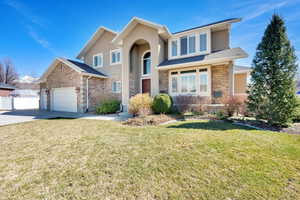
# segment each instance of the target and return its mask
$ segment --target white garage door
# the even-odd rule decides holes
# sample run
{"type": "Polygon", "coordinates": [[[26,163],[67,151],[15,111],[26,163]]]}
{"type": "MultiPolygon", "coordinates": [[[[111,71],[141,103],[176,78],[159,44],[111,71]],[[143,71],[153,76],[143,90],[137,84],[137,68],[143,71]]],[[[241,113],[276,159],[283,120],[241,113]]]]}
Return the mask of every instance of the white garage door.
{"type": "Polygon", "coordinates": [[[76,91],[74,87],[65,87],[63,88],[55,88],[53,89],[52,108],[53,111],[60,111],[73,112],[77,112],[77,96],[76,91]]]}

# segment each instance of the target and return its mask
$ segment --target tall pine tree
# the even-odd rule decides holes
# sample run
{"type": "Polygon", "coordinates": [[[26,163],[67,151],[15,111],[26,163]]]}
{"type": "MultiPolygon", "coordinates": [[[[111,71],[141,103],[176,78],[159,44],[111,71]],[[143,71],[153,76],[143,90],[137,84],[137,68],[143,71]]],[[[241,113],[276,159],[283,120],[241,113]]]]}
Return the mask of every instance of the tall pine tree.
{"type": "Polygon", "coordinates": [[[297,70],[296,58],[294,49],[288,39],[283,19],[279,15],[274,14],[270,23],[266,29],[263,37],[256,50],[256,54],[253,60],[251,78],[251,82],[249,90],[248,105],[249,110],[255,114],[256,118],[267,120],[270,124],[283,126],[291,122],[297,105],[295,91],[295,78],[297,70]]]}

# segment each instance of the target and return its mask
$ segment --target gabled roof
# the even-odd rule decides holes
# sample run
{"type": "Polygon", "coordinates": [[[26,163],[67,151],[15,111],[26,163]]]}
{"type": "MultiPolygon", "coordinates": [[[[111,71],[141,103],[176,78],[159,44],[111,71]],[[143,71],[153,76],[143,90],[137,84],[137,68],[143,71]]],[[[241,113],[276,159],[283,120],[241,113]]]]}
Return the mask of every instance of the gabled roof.
{"type": "Polygon", "coordinates": [[[48,68],[47,70],[42,76],[39,81],[40,82],[46,81],[47,76],[50,74],[58,63],[61,62],[75,70],[77,72],[83,75],[85,75],[100,78],[107,78],[108,76],[96,70],[90,66],[86,64],[68,59],[64,58],[56,58],[48,68]]]}
{"type": "Polygon", "coordinates": [[[166,26],[154,23],[137,17],[133,17],[130,21],[123,29],[112,41],[113,43],[117,44],[121,44],[122,39],[138,24],[142,24],[146,26],[148,26],[152,28],[157,29],[159,34],[163,36],[162,37],[168,38],[171,34],[166,26]]]}
{"type": "Polygon", "coordinates": [[[227,19],[211,23],[204,25],[199,26],[191,28],[176,32],[175,32],[171,34],[176,34],[189,31],[192,30],[193,30],[206,27],[217,25],[219,25],[223,23],[233,23],[241,21],[241,18],[231,18],[227,19]]]}
{"type": "Polygon", "coordinates": [[[17,89],[13,86],[5,83],[0,83],[0,89],[12,90],[17,89]]]}
{"type": "Polygon", "coordinates": [[[190,57],[176,59],[166,60],[159,64],[158,68],[161,69],[167,69],[175,67],[196,66],[194,65],[205,64],[209,64],[219,62],[227,61],[241,58],[245,58],[249,56],[248,55],[245,51],[238,47],[239,48],[235,48],[227,49],[216,52],[210,53],[212,54],[201,55],[190,57]]]}
{"type": "Polygon", "coordinates": [[[102,26],[97,29],[97,30],[88,41],[81,50],[79,54],[75,57],[78,59],[79,59],[93,46],[98,39],[102,36],[105,31],[112,33],[116,35],[117,35],[117,32],[114,31],[110,29],[103,26],[102,26]]]}

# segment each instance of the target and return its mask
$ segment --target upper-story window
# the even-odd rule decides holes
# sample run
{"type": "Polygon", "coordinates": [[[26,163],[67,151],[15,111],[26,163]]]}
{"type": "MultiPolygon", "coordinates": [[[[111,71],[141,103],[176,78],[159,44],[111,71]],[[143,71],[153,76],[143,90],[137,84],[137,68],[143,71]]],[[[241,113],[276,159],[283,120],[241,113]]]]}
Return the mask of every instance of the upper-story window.
{"type": "Polygon", "coordinates": [[[174,40],[171,42],[172,48],[171,46],[172,50],[170,51],[172,51],[171,55],[172,57],[177,56],[178,48],[178,40],[174,40]]]}
{"type": "Polygon", "coordinates": [[[200,52],[207,51],[207,33],[204,33],[200,34],[200,41],[199,39],[200,45],[199,43],[200,47],[200,52]]]}
{"type": "Polygon", "coordinates": [[[143,64],[142,71],[142,75],[149,75],[151,71],[151,54],[150,52],[146,52],[143,57],[143,62],[142,66],[143,64]]]}
{"type": "Polygon", "coordinates": [[[181,46],[180,51],[180,55],[187,55],[187,46],[188,44],[187,39],[188,41],[187,36],[183,36],[185,37],[181,37],[180,40],[180,48],[181,46]]]}
{"type": "Polygon", "coordinates": [[[94,55],[93,58],[93,66],[96,67],[102,67],[103,65],[103,55],[101,52],[100,54],[94,55]]]}
{"type": "Polygon", "coordinates": [[[111,65],[116,64],[120,64],[121,62],[121,50],[119,49],[115,49],[117,50],[112,50],[111,53],[110,57],[111,65]]]}
{"type": "Polygon", "coordinates": [[[188,44],[189,54],[195,53],[196,51],[196,36],[194,35],[192,35],[188,37],[188,44]]]}
{"type": "Polygon", "coordinates": [[[170,39],[170,41],[169,46],[170,44],[169,53],[169,57],[171,58],[175,58],[191,56],[209,53],[210,49],[209,43],[210,41],[210,30],[205,30],[207,31],[195,31],[195,32],[184,35],[184,33],[183,33],[178,36],[170,39]]]}

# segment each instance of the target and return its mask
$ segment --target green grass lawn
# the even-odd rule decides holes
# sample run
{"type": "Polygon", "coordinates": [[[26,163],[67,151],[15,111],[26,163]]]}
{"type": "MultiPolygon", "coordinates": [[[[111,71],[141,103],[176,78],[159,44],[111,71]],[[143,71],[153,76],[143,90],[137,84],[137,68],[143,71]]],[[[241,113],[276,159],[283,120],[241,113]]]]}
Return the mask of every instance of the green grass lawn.
{"type": "Polygon", "coordinates": [[[124,126],[117,122],[89,120],[41,120],[22,124],[0,127],[0,199],[90,199],[217,199],[227,200],[240,199],[300,199],[300,136],[280,133],[249,130],[221,122],[193,121],[183,122],[162,126],[140,128],[124,126]]]}

